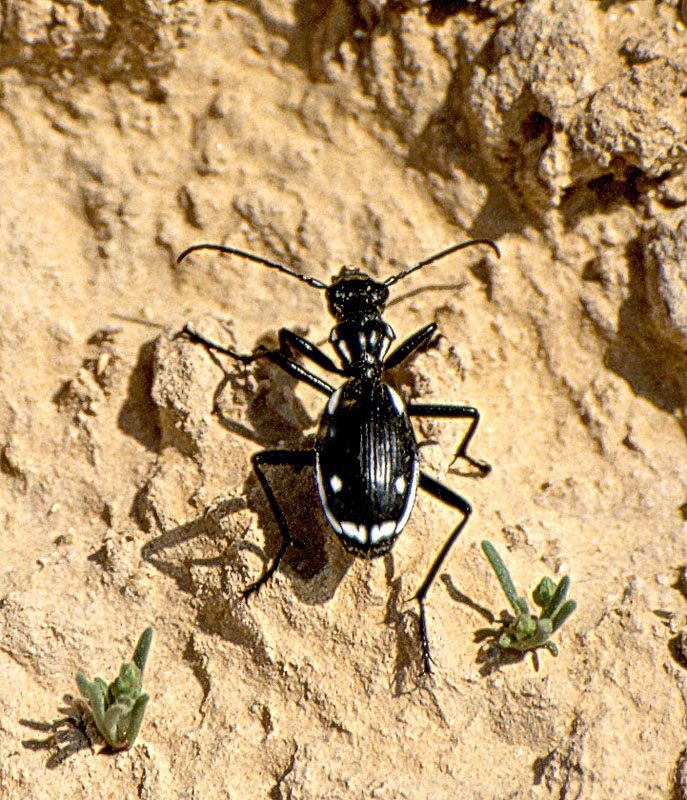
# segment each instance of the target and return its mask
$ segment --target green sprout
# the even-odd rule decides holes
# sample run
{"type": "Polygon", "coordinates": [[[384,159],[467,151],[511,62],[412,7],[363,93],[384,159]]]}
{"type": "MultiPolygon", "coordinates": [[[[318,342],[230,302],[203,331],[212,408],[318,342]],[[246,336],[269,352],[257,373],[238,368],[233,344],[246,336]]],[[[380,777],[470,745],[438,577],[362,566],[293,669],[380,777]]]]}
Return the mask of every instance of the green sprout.
{"type": "Polygon", "coordinates": [[[83,696],[89,704],[96,727],[107,743],[114,749],[130,748],[138,735],[149,696],[141,693],[143,673],[152,638],[152,628],[148,627],[141,635],[136,646],[132,662],[122,664],[119,675],[109,686],[99,677],[90,683],[81,672],[76,675],[76,681],[83,696]]]}
{"type": "Polygon", "coordinates": [[[501,650],[514,650],[522,653],[545,647],[554,657],[558,655],[558,649],[555,643],[550,640],[551,635],[557,630],[577,607],[576,600],[565,600],[570,584],[570,577],[564,576],[556,585],[550,577],[543,578],[532,593],[533,600],[540,610],[540,615],[531,614],[525,597],[517,595],[512,579],[503,561],[491,543],[483,540],[482,548],[494,571],[515,615],[504,614],[501,621],[502,627],[493,637],[499,636],[495,645],[501,650]]]}

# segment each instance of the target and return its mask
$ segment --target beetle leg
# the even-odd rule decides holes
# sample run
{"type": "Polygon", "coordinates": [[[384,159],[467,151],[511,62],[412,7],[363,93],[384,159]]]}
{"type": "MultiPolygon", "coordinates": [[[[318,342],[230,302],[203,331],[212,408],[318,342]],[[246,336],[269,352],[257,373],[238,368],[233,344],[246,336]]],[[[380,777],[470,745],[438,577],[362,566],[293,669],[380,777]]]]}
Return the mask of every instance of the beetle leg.
{"type": "Polygon", "coordinates": [[[175,337],[185,336],[191,341],[195,343],[201,344],[208,349],[227,355],[234,359],[246,364],[251,362],[260,358],[266,357],[267,351],[248,354],[241,354],[226,347],[216,343],[202,335],[186,324],[184,327],[175,337]]]}
{"type": "Polygon", "coordinates": [[[297,380],[305,383],[323,394],[329,396],[334,392],[334,388],[320,377],[311,372],[300,364],[288,358],[279,352],[268,351],[266,355],[268,359],[297,380]]]}
{"type": "Polygon", "coordinates": [[[399,364],[413,353],[427,344],[438,327],[436,323],[430,323],[419,330],[406,339],[395,349],[389,355],[384,362],[383,369],[387,370],[391,369],[399,364]]]}
{"type": "Polygon", "coordinates": [[[334,390],[328,383],[279,351],[272,351],[265,348],[259,349],[253,354],[240,354],[228,348],[214,342],[193,330],[187,325],[182,329],[181,334],[185,335],[193,342],[201,344],[209,349],[226,355],[245,364],[251,363],[256,360],[266,358],[278,366],[297,380],[304,382],[327,396],[331,395],[334,390]]]}
{"type": "Polygon", "coordinates": [[[420,633],[423,655],[423,672],[431,674],[431,662],[424,603],[425,597],[449,551],[453,545],[467,522],[472,511],[471,505],[464,498],[421,471],[419,484],[421,488],[436,498],[461,512],[465,516],[454,529],[435,558],[422,583],[413,596],[418,602],[420,611],[420,633]]]}
{"type": "Polygon", "coordinates": [[[266,450],[254,454],[252,458],[253,468],[269,504],[282,537],[282,542],[276,555],[270,564],[258,580],[251,584],[243,590],[244,599],[248,597],[270,579],[278,567],[281,560],[289,545],[297,541],[291,536],[282,510],[262,469],[263,465],[270,465],[315,466],[315,450],[266,450]]]}
{"type": "Polygon", "coordinates": [[[330,357],[323,352],[314,344],[307,339],[299,335],[287,328],[282,328],[279,332],[279,336],[280,352],[288,358],[292,357],[292,350],[296,351],[316,364],[327,371],[341,375],[345,374],[344,371],[335,364],[330,357]]]}
{"type": "Polygon", "coordinates": [[[216,343],[196,331],[187,324],[178,335],[185,335],[189,340],[203,345],[207,348],[229,356],[234,359],[246,364],[262,358],[268,358],[277,354],[291,361],[294,351],[302,355],[329,372],[340,374],[345,374],[332,360],[314,344],[307,339],[286,328],[279,329],[279,350],[270,350],[263,346],[259,347],[254,353],[246,354],[241,354],[231,349],[216,343]]]}
{"type": "Polygon", "coordinates": [[[409,403],[407,407],[408,416],[424,416],[441,418],[464,419],[470,419],[471,423],[468,430],[456,451],[452,460],[451,465],[459,458],[463,458],[480,471],[483,476],[491,472],[491,465],[484,461],[475,459],[468,455],[466,450],[474,434],[480,419],[479,411],[475,407],[453,405],[409,403]]]}

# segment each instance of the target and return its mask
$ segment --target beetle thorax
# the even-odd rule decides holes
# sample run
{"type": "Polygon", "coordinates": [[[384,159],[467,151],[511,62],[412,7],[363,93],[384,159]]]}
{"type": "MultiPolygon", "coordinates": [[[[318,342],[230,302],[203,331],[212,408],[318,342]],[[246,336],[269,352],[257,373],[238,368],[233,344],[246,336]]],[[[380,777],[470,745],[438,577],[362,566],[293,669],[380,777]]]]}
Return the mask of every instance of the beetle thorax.
{"type": "Polygon", "coordinates": [[[330,312],[338,322],[331,332],[330,340],[347,374],[372,376],[381,374],[383,359],[395,334],[389,325],[381,318],[388,296],[388,288],[361,271],[344,267],[327,290],[327,299],[330,312]]]}
{"type": "Polygon", "coordinates": [[[345,371],[350,374],[372,376],[381,374],[383,360],[395,335],[391,327],[378,316],[361,321],[346,321],[341,323],[333,328],[330,335],[330,341],[335,349],[345,371]]]}

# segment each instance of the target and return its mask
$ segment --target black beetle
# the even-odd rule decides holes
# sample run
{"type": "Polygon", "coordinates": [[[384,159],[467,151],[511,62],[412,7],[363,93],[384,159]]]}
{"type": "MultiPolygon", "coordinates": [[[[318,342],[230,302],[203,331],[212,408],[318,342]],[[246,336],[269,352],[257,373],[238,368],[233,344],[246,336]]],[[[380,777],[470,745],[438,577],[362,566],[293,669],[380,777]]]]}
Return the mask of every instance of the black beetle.
{"type": "Polygon", "coordinates": [[[413,598],[418,600],[424,672],[431,672],[424,599],[446,556],[471,514],[471,505],[463,498],[419,469],[418,446],[410,418],[427,416],[472,420],[456,453],[486,475],[490,466],[469,456],[466,451],[479,421],[479,410],[469,406],[438,404],[404,403],[397,390],[383,380],[383,374],[429,343],[438,326],[433,322],[418,330],[387,355],[395,334],[382,317],[391,285],[415,271],[467,246],[487,244],[500,256],[497,245],[489,239],[473,239],[444,249],[380,283],[358,269],[343,268],[329,285],[254,254],[223,245],[198,244],[184,250],[177,259],[177,264],[194,251],[208,249],[238,256],[291,275],[313,287],[325,291],[330,314],[337,320],[328,338],[340,361],[340,366],[313,343],[285,327],[279,331],[279,350],[260,349],[246,356],[211,341],[186,326],[183,331],[190,339],[245,363],[266,357],[299,381],[303,381],[328,397],[314,448],[302,450],[280,449],[257,452],[251,460],[283,538],[278,552],[262,576],[243,591],[247,597],[272,577],[289,545],[295,541],[263,470],[264,465],[314,466],[315,480],[324,513],[346,550],[359,557],[374,558],[388,553],[409,519],[418,486],[464,515],[440,550],[413,598]],[[324,370],[342,376],[346,381],[337,389],[293,359],[297,352],[324,370]]]}

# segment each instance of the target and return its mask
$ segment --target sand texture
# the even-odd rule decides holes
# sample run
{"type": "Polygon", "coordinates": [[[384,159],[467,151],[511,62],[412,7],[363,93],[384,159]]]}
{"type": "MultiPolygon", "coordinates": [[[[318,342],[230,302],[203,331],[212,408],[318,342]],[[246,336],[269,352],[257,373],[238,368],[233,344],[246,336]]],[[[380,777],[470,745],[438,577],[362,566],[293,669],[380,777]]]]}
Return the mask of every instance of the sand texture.
{"type": "Polygon", "coordinates": [[[2,800],[253,800],[687,800],[687,369],[687,38],[684,1],[494,0],[423,3],[406,0],[140,0],[119,4],[69,0],[8,0],[0,5],[0,792],[2,800]],[[302,547],[289,549],[274,578],[246,603],[240,595],[279,550],[279,532],[249,461],[259,449],[311,447],[326,398],[265,360],[243,365],[177,335],[185,325],[243,353],[274,344],[283,325],[325,349],[332,323],[321,291],[245,260],[199,251],[175,267],[176,255],[196,241],[233,244],[326,282],[348,264],[381,279],[469,236],[493,238],[503,257],[479,247],[450,256],[394,285],[385,315],[400,340],[433,321],[442,335],[388,376],[406,401],[471,404],[483,414],[469,451],[494,467],[486,477],[453,455],[467,425],[463,420],[415,420],[423,470],[469,500],[475,510],[426,598],[434,672],[423,676],[415,591],[460,515],[423,492],[392,554],[367,562],[345,552],[320,509],[312,469],[268,468],[274,490],[302,547]],[[480,548],[483,538],[495,543],[521,592],[529,594],[543,575],[570,576],[578,609],[554,637],[561,654],[499,659],[475,633],[508,605],[480,548]],[[139,737],[131,750],[109,751],[78,701],[75,674],[113,678],[147,624],[155,631],[144,682],[150,701],[139,737]]]}

